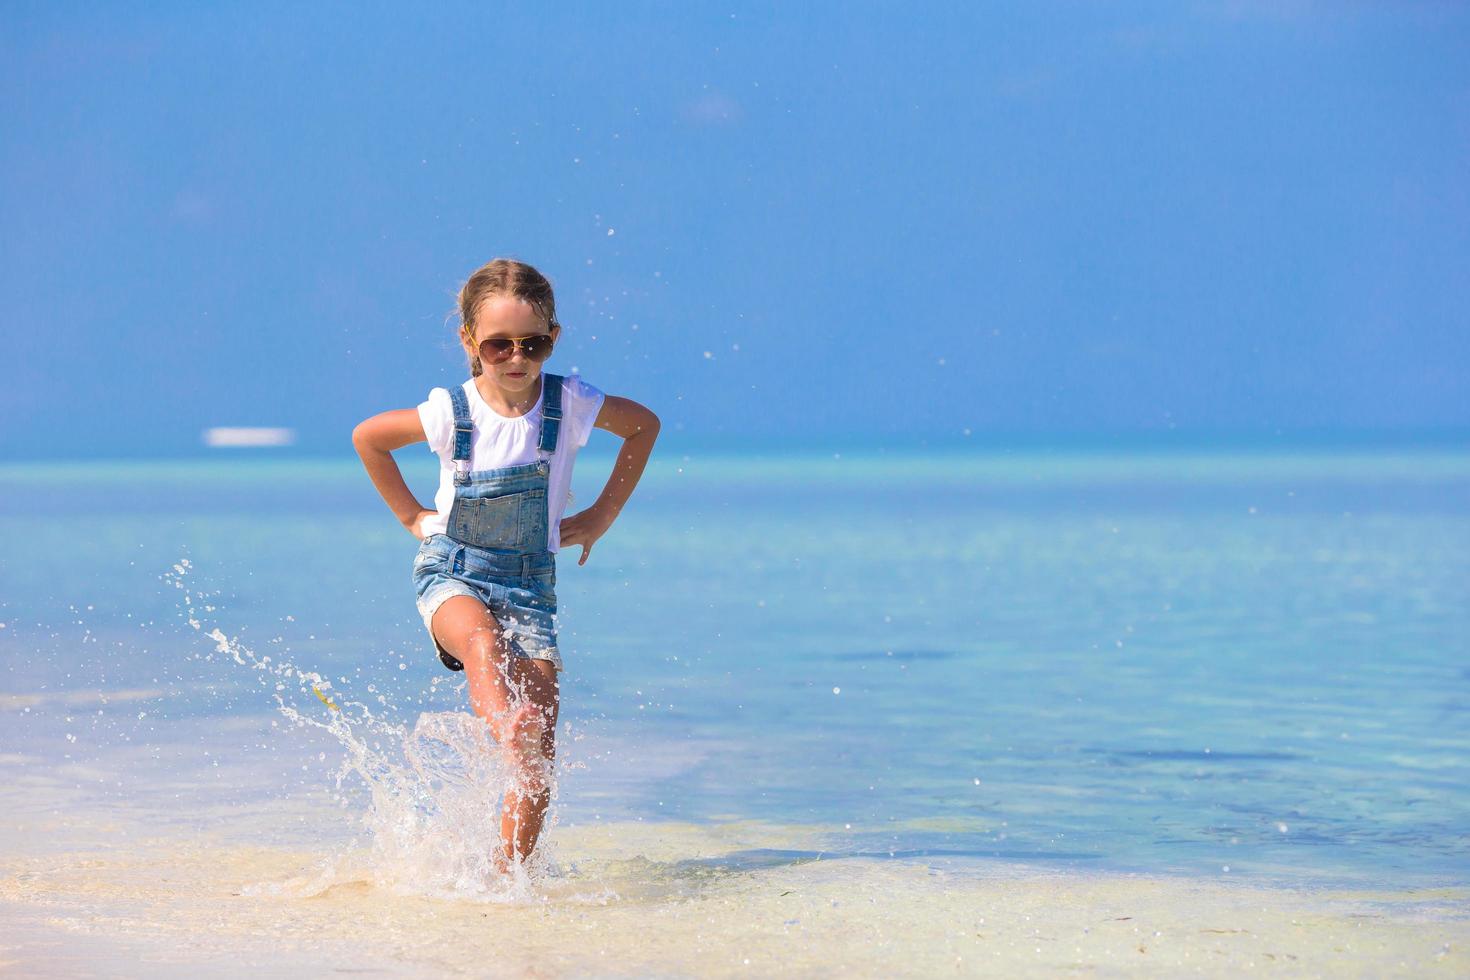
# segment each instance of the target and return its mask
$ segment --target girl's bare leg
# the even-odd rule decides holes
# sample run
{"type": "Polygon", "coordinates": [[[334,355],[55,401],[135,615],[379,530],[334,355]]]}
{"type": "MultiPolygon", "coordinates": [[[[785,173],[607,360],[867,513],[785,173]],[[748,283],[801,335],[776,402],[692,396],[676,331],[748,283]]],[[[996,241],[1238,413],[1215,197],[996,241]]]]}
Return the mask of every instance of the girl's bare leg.
{"type": "Polygon", "coordinates": [[[555,734],[559,705],[559,687],[556,669],[550,661],[515,658],[510,662],[514,685],[520,690],[529,713],[518,733],[522,739],[525,777],[507,794],[502,813],[502,839],[506,844],[505,857],[524,859],[532,853],[539,838],[550,799],[550,775],[555,753],[555,734]]]}
{"type": "Polygon", "coordinates": [[[498,622],[482,603],[467,596],[454,596],[443,603],[433,616],[433,632],[440,645],[464,664],[472,710],[489,724],[493,738],[504,748],[515,775],[514,783],[504,796],[501,818],[502,853],[508,859],[524,859],[533,851],[540,834],[550,796],[549,780],[559,699],[556,671],[551,662],[513,657],[506,651],[498,622]]]}

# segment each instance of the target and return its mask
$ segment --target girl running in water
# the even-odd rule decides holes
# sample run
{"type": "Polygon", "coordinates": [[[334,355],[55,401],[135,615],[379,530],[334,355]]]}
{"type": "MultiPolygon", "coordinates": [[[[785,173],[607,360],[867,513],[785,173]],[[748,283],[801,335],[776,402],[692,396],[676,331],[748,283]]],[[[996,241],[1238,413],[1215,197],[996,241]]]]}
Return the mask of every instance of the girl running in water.
{"type": "Polygon", "coordinates": [[[356,426],[352,441],[378,491],[403,526],[422,542],[412,567],[418,609],[443,665],[466,673],[471,709],[487,723],[517,778],[502,802],[500,853],[507,863],[525,860],[534,851],[548,805],[559,703],[555,553],[563,546],[581,546],[580,566],[623,509],[642,474],[659,430],[659,418],[638,402],[605,394],[575,375],[564,377],[541,371],[561,335],[551,285],[535,268],[515,260],[495,259],[471,275],[459,293],[460,338],[469,361],[471,379],[450,389],[433,388],[422,405],[378,414],[356,426]],[[620,436],[624,443],[604,489],[593,505],[564,519],[575,455],[596,427],[620,436]],[[391,451],[425,441],[440,459],[440,484],[432,507],[423,507],[406,485],[391,451]]]}

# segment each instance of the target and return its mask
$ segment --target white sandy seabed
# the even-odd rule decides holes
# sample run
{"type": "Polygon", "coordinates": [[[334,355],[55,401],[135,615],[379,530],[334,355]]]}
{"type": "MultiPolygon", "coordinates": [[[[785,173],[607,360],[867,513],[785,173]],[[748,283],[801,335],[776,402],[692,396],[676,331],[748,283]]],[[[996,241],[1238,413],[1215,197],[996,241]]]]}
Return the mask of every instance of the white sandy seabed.
{"type": "Polygon", "coordinates": [[[406,894],[374,873],[338,860],[328,871],[318,853],[190,838],[0,860],[0,971],[43,976],[315,975],[342,971],[406,975],[558,976],[1232,975],[1251,970],[1285,976],[1470,976],[1468,890],[1449,888],[1396,892],[1294,890],[1179,878],[1089,874],[1001,864],[810,855],[823,829],[759,824],[631,823],[555,828],[555,872],[509,902],[406,894]]]}

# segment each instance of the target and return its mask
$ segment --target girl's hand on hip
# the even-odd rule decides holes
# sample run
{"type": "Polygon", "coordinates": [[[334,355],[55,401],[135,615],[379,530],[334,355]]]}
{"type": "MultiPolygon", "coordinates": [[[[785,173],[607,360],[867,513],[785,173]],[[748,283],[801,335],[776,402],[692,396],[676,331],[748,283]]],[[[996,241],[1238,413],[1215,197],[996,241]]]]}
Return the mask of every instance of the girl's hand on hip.
{"type": "Polygon", "coordinates": [[[612,522],[595,505],[562,520],[559,526],[561,547],[580,545],[583,550],[577,564],[584,565],[589,557],[593,545],[609,528],[612,522]]]}
{"type": "Polygon", "coordinates": [[[437,516],[437,511],[425,509],[421,509],[418,513],[406,527],[415,538],[421,541],[425,538],[422,527],[423,523],[427,518],[437,516]]]}

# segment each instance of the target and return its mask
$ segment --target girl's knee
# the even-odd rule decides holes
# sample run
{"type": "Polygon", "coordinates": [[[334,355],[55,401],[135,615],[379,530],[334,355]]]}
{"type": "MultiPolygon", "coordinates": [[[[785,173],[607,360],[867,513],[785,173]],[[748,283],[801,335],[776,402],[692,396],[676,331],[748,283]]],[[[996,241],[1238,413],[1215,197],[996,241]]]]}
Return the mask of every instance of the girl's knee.
{"type": "Polygon", "coordinates": [[[506,652],[500,630],[494,626],[486,625],[473,630],[467,637],[465,643],[465,660],[467,664],[473,662],[477,664],[486,663],[503,664],[506,658],[506,652]]]}

